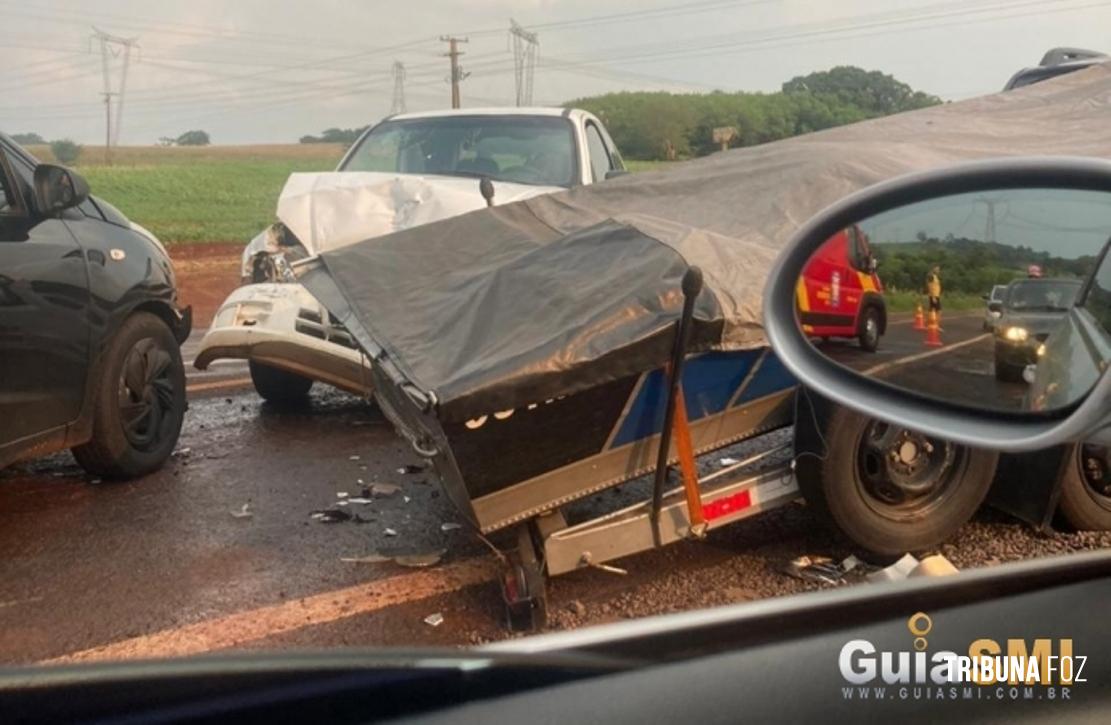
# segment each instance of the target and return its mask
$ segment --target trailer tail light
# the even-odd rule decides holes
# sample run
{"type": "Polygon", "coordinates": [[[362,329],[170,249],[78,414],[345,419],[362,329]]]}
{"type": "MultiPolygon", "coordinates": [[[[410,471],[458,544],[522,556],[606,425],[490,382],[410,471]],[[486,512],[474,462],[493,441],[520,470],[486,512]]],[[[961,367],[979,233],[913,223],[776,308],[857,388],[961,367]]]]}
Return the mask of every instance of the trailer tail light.
{"type": "Polygon", "coordinates": [[[703,504],[703,515],[706,521],[711,521],[732,514],[749,507],[752,503],[751,491],[747,489],[710,502],[703,504]]]}

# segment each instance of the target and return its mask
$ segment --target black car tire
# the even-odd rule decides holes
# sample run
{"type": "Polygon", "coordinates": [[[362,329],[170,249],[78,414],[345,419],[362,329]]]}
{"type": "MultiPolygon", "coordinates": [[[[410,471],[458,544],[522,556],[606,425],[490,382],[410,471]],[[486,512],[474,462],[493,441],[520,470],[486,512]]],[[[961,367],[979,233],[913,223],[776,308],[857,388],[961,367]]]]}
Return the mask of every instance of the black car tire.
{"type": "MultiPolygon", "coordinates": [[[[1102,531],[1111,530],[1111,497],[1100,494],[1087,482],[1083,468],[1082,445],[1071,445],[1067,453],[1067,462],[1062,475],[1059,511],[1069,526],[1079,531],[1102,531]]],[[[1109,476],[1106,460],[1102,472],[1104,477],[1109,476]]]]}
{"type": "Polygon", "coordinates": [[[1023,367],[1009,364],[996,359],[994,366],[994,370],[996,379],[1003,382],[1022,382],[1023,367]]]}
{"type": "Polygon", "coordinates": [[[153,314],[139,311],[125,320],[107,348],[95,383],[92,435],[89,441],[72,449],[73,454],[81,466],[93,474],[119,479],[138,477],[157,470],[171,454],[177,442],[186,409],[185,373],[178,344],[167,324],[153,314]]]}
{"type": "Polygon", "coordinates": [[[825,455],[805,454],[798,459],[796,477],[808,507],[852,542],[871,554],[886,557],[927,549],[946,540],[971,518],[986,497],[996,470],[998,453],[954,445],[960,454],[955,461],[949,491],[920,515],[911,512],[899,518],[883,515],[868,501],[860,472],[860,440],[874,420],[843,407],[837,406],[823,423],[825,455]]]}
{"type": "Polygon", "coordinates": [[[252,381],[257,393],[266,401],[279,405],[304,402],[314,383],[312,379],[251,360],[249,360],[249,369],[252,381]]]}
{"type": "Polygon", "coordinates": [[[860,320],[858,338],[859,344],[862,349],[868,352],[875,352],[878,347],[880,339],[880,313],[878,308],[873,305],[869,305],[864,310],[860,320]]]}

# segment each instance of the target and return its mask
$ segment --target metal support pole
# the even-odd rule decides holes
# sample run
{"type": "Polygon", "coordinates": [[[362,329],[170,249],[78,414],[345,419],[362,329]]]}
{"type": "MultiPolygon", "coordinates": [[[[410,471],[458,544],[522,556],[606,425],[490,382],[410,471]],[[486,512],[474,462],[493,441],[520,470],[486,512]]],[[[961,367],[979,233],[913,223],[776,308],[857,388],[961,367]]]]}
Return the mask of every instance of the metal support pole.
{"type": "Polygon", "coordinates": [[[667,369],[668,386],[664,419],[660,437],[653,491],[653,500],[650,518],[656,543],[660,546],[659,518],[667,476],[671,437],[684,359],[691,335],[691,321],[696,299],[702,289],[703,279],[701,271],[697,266],[691,266],[682,278],[683,306],[677,329],[671,359],[667,369]]]}

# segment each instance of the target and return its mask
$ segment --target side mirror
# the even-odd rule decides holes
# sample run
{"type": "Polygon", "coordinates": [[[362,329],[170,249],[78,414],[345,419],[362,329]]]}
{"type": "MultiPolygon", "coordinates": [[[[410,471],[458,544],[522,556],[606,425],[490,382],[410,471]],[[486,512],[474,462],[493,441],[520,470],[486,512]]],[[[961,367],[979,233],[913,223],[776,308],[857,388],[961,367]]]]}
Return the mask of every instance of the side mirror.
{"type": "Polygon", "coordinates": [[[620,177],[626,175],[630,173],[627,169],[612,169],[607,171],[605,175],[605,180],[608,180],[620,177]]]}
{"type": "Polygon", "coordinates": [[[36,205],[41,214],[50,216],[58,214],[66,209],[74,207],[84,202],[89,196],[89,186],[83,177],[73,170],[60,166],[48,164],[40,164],[35,168],[33,180],[36,205]]]}
{"type": "Polygon", "coordinates": [[[848,407],[895,424],[968,445],[1010,451],[1038,449],[1070,441],[1111,438],[1111,313],[1111,240],[1111,163],[1099,159],[1037,159],[990,160],[903,177],[856,193],[810,219],[780,256],[765,289],[764,308],[766,335],[780,358],[803,384],[848,407]],[[881,290],[859,289],[815,251],[853,225],[859,227],[888,260],[881,290]],[[984,325],[979,301],[984,287],[1011,282],[1006,319],[992,327],[984,325]],[[1046,275],[1026,280],[1026,256],[1046,258],[1046,275]]]}

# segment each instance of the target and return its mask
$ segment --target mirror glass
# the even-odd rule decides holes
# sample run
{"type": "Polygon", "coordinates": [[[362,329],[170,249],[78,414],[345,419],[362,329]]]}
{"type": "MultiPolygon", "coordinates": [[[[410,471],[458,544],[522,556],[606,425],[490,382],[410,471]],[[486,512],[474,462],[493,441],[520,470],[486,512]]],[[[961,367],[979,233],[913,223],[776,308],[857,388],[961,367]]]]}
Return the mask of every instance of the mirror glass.
{"type": "Polygon", "coordinates": [[[826,240],[810,258],[795,288],[799,325],[819,352],[836,363],[899,388],[945,401],[978,408],[1006,411],[1052,410],[1073,404],[1090,392],[1110,357],[1111,261],[1106,260],[1111,228],[1111,193],[1060,189],[1003,189],[996,191],[945,196],[892,209],[849,226],[826,240]]]}

